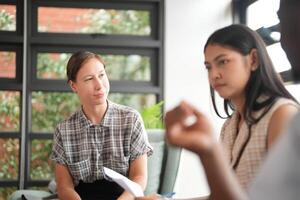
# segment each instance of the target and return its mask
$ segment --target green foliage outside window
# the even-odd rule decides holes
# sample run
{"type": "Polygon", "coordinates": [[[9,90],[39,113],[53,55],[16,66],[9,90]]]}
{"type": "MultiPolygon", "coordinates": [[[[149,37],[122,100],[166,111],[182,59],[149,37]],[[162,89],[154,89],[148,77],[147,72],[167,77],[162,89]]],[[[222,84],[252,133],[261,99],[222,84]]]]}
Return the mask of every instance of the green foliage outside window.
{"type": "Polygon", "coordinates": [[[150,24],[150,15],[149,11],[122,10],[109,10],[101,9],[99,10],[93,10],[82,17],[87,20],[91,22],[88,26],[82,29],[82,33],[92,33],[113,34],[118,34],[141,35],[149,35],[151,31],[150,24]]]}
{"type": "Polygon", "coordinates": [[[102,55],[102,57],[105,63],[106,67],[106,71],[110,80],[121,80],[150,81],[151,77],[150,66],[150,58],[145,56],[135,55],[130,55],[126,56],[120,55],[102,55]]]}
{"type": "Polygon", "coordinates": [[[17,139],[4,139],[0,138],[0,165],[0,180],[16,180],[18,177],[19,157],[19,140],[17,139]]]}
{"type": "Polygon", "coordinates": [[[50,57],[50,54],[46,53],[38,53],[37,58],[37,77],[43,79],[66,79],[66,66],[68,61],[71,56],[71,54],[64,53],[58,54],[51,54],[56,56],[53,58],[50,57]]]}
{"type": "Polygon", "coordinates": [[[3,10],[2,11],[0,7],[0,30],[7,31],[14,31],[16,29],[15,20],[14,16],[7,12],[8,11],[3,10]]]}
{"type": "Polygon", "coordinates": [[[0,78],[15,78],[16,76],[15,62],[16,60],[16,53],[12,51],[4,51],[0,50],[0,78]],[[2,71],[1,67],[5,68],[9,68],[9,73],[6,72],[2,73],[2,71]]]}
{"type": "Polygon", "coordinates": [[[0,91],[0,131],[19,131],[20,127],[19,119],[20,115],[20,96],[19,92],[9,91],[0,91]]]}
{"type": "Polygon", "coordinates": [[[32,132],[53,132],[57,124],[65,119],[78,109],[80,105],[78,97],[75,93],[63,93],[55,92],[51,93],[47,92],[32,92],[32,132]]]}
{"type": "Polygon", "coordinates": [[[33,140],[31,146],[31,151],[33,152],[31,155],[30,171],[30,175],[31,179],[36,180],[42,179],[47,180],[53,179],[54,175],[53,173],[54,171],[54,163],[50,160],[50,156],[52,148],[52,140],[33,140]]]}
{"type": "Polygon", "coordinates": [[[79,8],[75,8],[47,7],[40,7],[38,10],[38,31],[41,32],[72,33],[91,34],[133,35],[142,36],[149,36],[151,33],[151,26],[150,11],[144,10],[127,10],[105,9],[79,8]],[[55,16],[50,15],[46,15],[43,13],[65,13],[65,15],[55,16]],[[76,26],[67,26],[70,25],[75,25],[73,24],[65,24],[69,21],[75,21],[76,26]]]}
{"type": "MultiPolygon", "coordinates": [[[[100,55],[103,59],[105,63],[106,67],[106,71],[110,80],[123,80],[146,81],[150,81],[151,77],[150,66],[150,58],[145,56],[135,55],[100,55]]],[[[41,79],[66,79],[66,66],[71,54],[65,53],[38,53],[37,68],[37,77],[41,79]]]]}

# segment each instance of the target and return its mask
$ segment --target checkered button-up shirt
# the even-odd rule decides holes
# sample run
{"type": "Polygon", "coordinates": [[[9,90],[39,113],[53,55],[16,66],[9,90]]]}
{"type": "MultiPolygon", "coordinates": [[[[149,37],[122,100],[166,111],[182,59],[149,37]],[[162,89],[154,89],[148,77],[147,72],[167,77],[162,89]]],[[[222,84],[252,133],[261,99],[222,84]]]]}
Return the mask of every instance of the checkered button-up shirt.
{"type": "Polygon", "coordinates": [[[144,154],[152,155],[152,148],[148,142],[147,135],[140,116],[138,112],[131,108],[113,103],[108,100],[108,109],[101,123],[97,125],[93,125],[91,121],[87,119],[82,109],[76,112],[68,119],[59,124],[58,125],[54,134],[54,140],[51,158],[53,160],[57,163],[67,166],[73,178],[74,184],[77,185],[81,179],[84,182],[92,182],[96,180],[103,179],[103,166],[107,167],[127,176],[130,162],[144,154]]]}

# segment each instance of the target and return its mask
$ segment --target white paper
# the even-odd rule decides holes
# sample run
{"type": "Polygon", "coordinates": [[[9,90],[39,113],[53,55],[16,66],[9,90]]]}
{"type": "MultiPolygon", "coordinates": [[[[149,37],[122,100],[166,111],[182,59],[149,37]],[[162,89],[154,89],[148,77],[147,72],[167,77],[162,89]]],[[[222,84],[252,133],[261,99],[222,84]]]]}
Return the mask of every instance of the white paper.
{"type": "Polygon", "coordinates": [[[143,191],[140,185],[132,181],[126,177],[119,173],[118,173],[115,171],[108,168],[104,167],[104,172],[105,176],[104,177],[110,181],[112,180],[113,181],[120,185],[123,189],[131,193],[132,194],[136,197],[143,197],[144,195],[143,191]]]}

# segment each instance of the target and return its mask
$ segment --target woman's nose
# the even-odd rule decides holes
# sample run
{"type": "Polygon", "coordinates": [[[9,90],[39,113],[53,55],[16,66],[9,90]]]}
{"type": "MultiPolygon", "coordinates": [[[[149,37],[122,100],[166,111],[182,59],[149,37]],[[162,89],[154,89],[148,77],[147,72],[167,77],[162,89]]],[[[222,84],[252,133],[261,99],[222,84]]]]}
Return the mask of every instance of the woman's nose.
{"type": "Polygon", "coordinates": [[[98,77],[94,80],[96,80],[95,83],[96,81],[95,86],[95,88],[98,90],[102,88],[103,84],[102,85],[102,80],[98,77]]]}
{"type": "Polygon", "coordinates": [[[221,78],[221,74],[220,73],[217,69],[213,68],[211,68],[210,73],[210,79],[214,80],[219,79],[221,78]]]}

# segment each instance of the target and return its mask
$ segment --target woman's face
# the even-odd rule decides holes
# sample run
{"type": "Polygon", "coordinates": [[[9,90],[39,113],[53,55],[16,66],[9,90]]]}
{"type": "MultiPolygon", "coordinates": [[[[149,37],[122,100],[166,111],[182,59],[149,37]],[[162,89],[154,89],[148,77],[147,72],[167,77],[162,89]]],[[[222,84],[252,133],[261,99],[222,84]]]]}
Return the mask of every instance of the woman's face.
{"type": "Polygon", "coordinates": [[[236,98],[243,98],[245,94],[245,89],[248,81],[250,77],[252,71],[256,70],[257,66],[253,65],[253,61],[251,58],[251,54],[244,56],[238,52],[220,45],[212,44],[208,45],[205,51],[205,65],[207,69],[209,82],[211,86],[222,98],[234,100],[236,98]]]}
{"type": "Polygon", "coordinates": [[[107,75],[106,74],[104,66],[99,60],[95,58],[91,58],[85,63],[83,65],[78,72],[76,76],[76,82],[70,81],[70,85],[73,91],[77,93],[83,106],[94,106],[98,105],[105,104],[106,102],[110,87],[107,75]]]}

